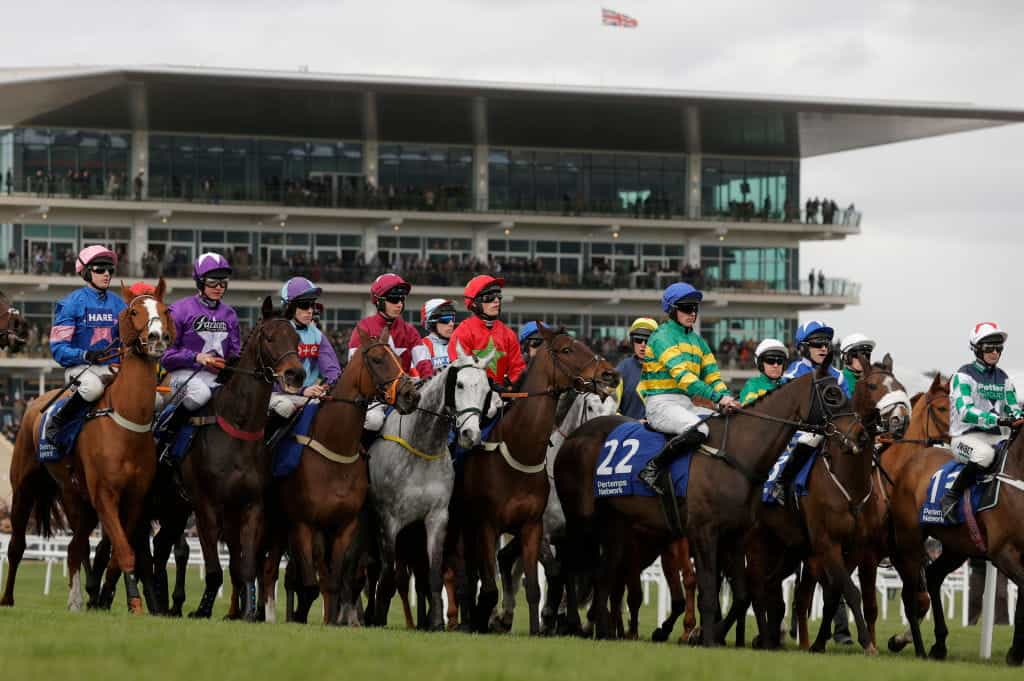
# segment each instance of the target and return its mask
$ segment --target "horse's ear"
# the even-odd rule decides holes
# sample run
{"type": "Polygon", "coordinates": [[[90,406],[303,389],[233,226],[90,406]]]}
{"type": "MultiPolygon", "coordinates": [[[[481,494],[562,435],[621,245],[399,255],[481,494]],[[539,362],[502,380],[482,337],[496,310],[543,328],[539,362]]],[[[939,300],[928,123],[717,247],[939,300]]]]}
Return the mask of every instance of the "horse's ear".
{"type": "Polygon", "coordinates": [[[129,288],[125,286],[123,279],[121,282],[121,295],[122,299],[130,302],[134,296],[129,288]]]}
{"type": "Polygon", "coordinates": [[[491,362],[497,349],[498,348],[494,348],[493,350],[485,355],[473,358],[480,367],[487,367],[491,362]]]}
{"type": "Polygon", "coordinates": [[[940,379],[940,386],[943,391],[949,392],[950,384],[950,378],[943,377],[940,372],[938,375],[940,379]]]}
{"type": "Polygon", "coordinates": [[[275,312],[271,296],[266,296],[263,301],[261,311],[262,319],[267,320],[275,316],[275,312]]]}
{"type": "Polygon", "coordinates": [[[158,284],[155,291],[154,296],[158,301],[163,302],[164,295],[166,291],[166,283],[163,277],[160,277],[158,284]]]}
{"type": "Polygon", "coordinates": [[[936,373],[930,386],[928,392],[934,392],[940,390],[942,386],[943,379],[940,371],[936,373]]]}
{"type": "Polygon", "coordinates": [[[550,329],[540,321],[535,321],[536,325],[537,323],[538,332],[545,341],[550,341],[555,335],[555,331],[550,329]]]}
{"type": "Polygon", "coordinates": [[[360,338],[360,345],[365,345],[370,343],[370,337],[366,330],[362,326],[357,326],[356,329],[360,338]]]}
{"type": "Polygon", "coordinates": [[[389,332],[390,330],[388,326],[385,326],[377,340],[381,343],[387,344],[389,340],[389,332]]]}
{"type": "Polygon", "coordinates": [[[887,352],[883,358],[882,363],[883,367],[886,371],[891,373],[893,369],[894,362],[891,354],[887,352]]]}
{"type": "Polygon", "coordinates": [[[460,340],[455,341],[456,359],[462,359],[468,356],[468,354],[463,347],[460,340]]]}

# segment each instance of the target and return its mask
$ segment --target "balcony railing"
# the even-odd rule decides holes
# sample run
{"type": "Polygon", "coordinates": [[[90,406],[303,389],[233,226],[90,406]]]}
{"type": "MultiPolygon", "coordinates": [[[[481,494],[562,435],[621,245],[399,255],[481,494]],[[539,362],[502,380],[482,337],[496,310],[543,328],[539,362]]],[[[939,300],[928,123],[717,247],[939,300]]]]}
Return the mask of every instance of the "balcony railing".
{"type": "MultiPolygon", "coordinates": [[[[469,188],[459,185],[397,190],[360,188],[334,192],[329,184],[314,182],[267,183],[259,186],[244,184],[207,184],[196,182],[166,182],[158,179],[146,188],[146,201],[179,201],[210,204],[260,204],[322,208],[418,212],[467,212],[476,210],[469,188]]],[[[686,219],[690,220],[822,224],[859,226],[863,214],[851,208],[838,209],[828,223],[820,210],[808,217],[805,211],[794,209],[758,209],[750,202],[735,202],[723,211],[705,206],[702,216],[690,218],[681,202],[669,198],[659,199],[653,197],[628,203],[616,199],[583,201],[568,196],[562,199],[518,198],[502,199],[491,197],[485,212],[573,217],[601,216],[640,219],[686,219]]],[[[112,186],[109,181],[99,177],[91,177],[85,180],[62,177],[49,179],[31,176],[18,183],[22,195],[84,199],[131,200],[135,197],[133,179],[121,180],[112,186]]]]}

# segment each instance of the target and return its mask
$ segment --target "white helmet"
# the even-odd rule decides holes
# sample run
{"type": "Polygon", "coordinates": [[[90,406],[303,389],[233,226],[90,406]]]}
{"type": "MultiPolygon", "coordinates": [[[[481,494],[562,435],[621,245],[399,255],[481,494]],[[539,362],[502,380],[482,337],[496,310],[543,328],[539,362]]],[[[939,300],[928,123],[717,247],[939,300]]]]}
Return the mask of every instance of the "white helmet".
{"type": "Polygon", "coordinates": [[[970,346],[972,350],[977,351],[977,346],[982,340],[993,337],[998,337],[1001,342],[1005,343],[1008,337],[1007,333],[1001,330],[996,322],[980,322],[972,327],[970,338],[970,346]]]}
{"type": "Polygon", "coordinates": [[[877,344],[874,340],[861,333],[854,333],[842,338],[840,349],[844,356],[854,350],[866,351],[868,352],[873,351],[877,344]]]}
{"type": "Polygon", "coordinates": [[[755,350],[754,354],[755,360],[759,360],[763,354],[774,351],[788,357],[788,350],[782,342],[772,338],[767,338],[760,343],[755,350]]]}

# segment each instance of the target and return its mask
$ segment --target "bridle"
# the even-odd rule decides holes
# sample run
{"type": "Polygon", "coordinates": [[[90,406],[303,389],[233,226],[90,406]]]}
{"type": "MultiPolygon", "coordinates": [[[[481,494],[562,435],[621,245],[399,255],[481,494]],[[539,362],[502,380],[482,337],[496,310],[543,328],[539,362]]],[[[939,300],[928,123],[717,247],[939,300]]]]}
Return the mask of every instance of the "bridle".
{"type": "Polygon", "coordinates": [[[287,350],[269,362],[264,361],[264,354],[263,341],[271,341],[272,339],[264,333],[265,328],[271,324],[278,324],[283,323],[291,326],[291,322],[286,319],[263,320],[251,333],[246,345],[250,342],[255,335],[257,342],[257,361],[259,366],[253,369],[242,368],[235,366],[225,366],[219,370],[223,372],[236,373],[261,379],[271,385],[279,381],[282,376],[274,369],[281,361],[290,355],[298,356],[297,349],[287,350]]]}
{"type": "MultiPolygon", "coordinates": [[[[156,315],[150,315],[147,320],[145,326],[140,330],[136,330],[133,325],[135,336],[129,341],[123,341],[121,345],[132,348],[138,355],[148,355],[154,352],[157,341],[142,341],[144,333],[148,339],[149,333],[153,325],[162,321],[158,312],[156,315]]],[[[128,305],[128,309],[134,311],[134,307],[137,302],[148,299],[156,301],[159,305],[160,301],[155,296],[148,294],[143,294],[132,299],[128,305]]]]}
{"type": "Polygon", "coordinates": [[[482,421],[490,410],[494,392],[488,388],[482,408],[474,406],[466,407],[462,409],[456,409],[455,396],[458,373],[465,370],[477,370],[483,372],[486,381],[486,368],[472,364],[459,366],[450,365],[445,378],[443,409],[441,416],[449,421],[457,432],[475,413],[482,421]],[[459,418],[464,415],[466,416],[460,423],[459,418]]]}
{"type": "Polygon", "coordinates": [[[398,389],[403,378],[407,376],[397,358],[387,343],[375,340],[369,344],[360,347],[360,353],[363,359],[361,369],[369,374],[375,390],[375,396],[390,406],[395,406],[398,394],[398,389]],[[367,360],[370,351],[379,347],[385,349],[386,354],[397,373],[392,379],[381,379],[367,360]]]}

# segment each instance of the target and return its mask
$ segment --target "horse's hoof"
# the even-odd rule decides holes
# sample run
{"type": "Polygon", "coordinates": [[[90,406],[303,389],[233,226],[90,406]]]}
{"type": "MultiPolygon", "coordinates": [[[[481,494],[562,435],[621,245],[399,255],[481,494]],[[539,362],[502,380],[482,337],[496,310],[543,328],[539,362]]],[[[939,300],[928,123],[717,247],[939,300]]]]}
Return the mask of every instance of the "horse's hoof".
{"type": "MultiPolygon", "coordinates": [[[[762,640],[760,634],[758,634],[753,637],[751,644],[752,649],[756,649],[758,650],[762,649],[762,640]]],[[[692,637],[692,631],[691,634],[692,637]]]]}
{"type": "Polygon", "coordinates": [[[177,604],[168,611],[167,616],[175,618],[180,618],[183,616],[181,604],[177,604]]]}
{"type": "Polygon", "coordinates": [[[888,639],[887,646],[888,650],[893,653],[899,653],[907,646],[907,642],[899,640],[894,634],[888,639]]]}
{"type": "Polygon", "coordinates": [[[1024,653],[1015,651],[1012,646],[1008,651],[1006,657],[1006,663],[1010,666],[1021,666],[1024,661],[1024,653]]]}
{"type": "Polygon", "coordinates": [[[668,633],[664,629],[660,628],[654,630],[650,639],[654,642],[666,642],[668,639],[668,633]]]}
{"type": "Polygon", "coordinates": [[[144,614],[141,598],[136,597],[129,599],[128,608],[131,614],[138,615],[144,614]]]}
{"type": "Polygon", "coordinates": [[[945,644],[935,643],[930,650],[928,657],[933,660],[946,660],[948,652],[945,644]]]}
{"type": "Polygon", "coordinates": [[[808,649],[808,653],[824,653],[826,649],[826,643],[820,643],[816,641],[808,649]]]}
{"type": "Polygon", "coordinates": [[[872,657],[877,657],[879,653],[878,649],[874,643],[870,643],[865,649],[865,655],[872,657]]]}
{"type": "Polygon", "coordinates": [[[463,623],[458,624],[455,630],[460,633],[469,634],[474,633],[474,630],[470,623],[466,622],[461,622],[463,623]]]}
{"type": "Polygon", "coordinates": [[[212,613],[204,612],[197,610],[189,613],[188,618],[193,619],[209,619],[212,613]]]}
{"type": "Polygon", "coordinates": [[[688,637],[688,641],[689,645],[695,647],[703,645],[703,635],[702,626],[696,626],[690,633],[688,637]]]}

